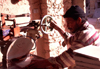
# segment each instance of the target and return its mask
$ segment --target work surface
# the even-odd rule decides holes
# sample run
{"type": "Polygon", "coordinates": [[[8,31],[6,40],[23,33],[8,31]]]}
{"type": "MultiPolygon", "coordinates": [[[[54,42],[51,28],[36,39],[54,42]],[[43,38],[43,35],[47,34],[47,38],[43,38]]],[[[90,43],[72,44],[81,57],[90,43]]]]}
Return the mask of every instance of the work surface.
{"type": "Polygon", "coordinates": [[[90,46],[92,45],[89,46],[75,50],[73,51],[76,53],[78,53],[88,56],[100,59],[100,47],[94,46],[90,46]]]}
{"type": "Polygon", "coordinates": [[[100,47],[92,46],[88,46],[74,51],[75,53],[74,60],[75,58],[76,63],[76,67],[73,69],[100,69],[100,47]]]}

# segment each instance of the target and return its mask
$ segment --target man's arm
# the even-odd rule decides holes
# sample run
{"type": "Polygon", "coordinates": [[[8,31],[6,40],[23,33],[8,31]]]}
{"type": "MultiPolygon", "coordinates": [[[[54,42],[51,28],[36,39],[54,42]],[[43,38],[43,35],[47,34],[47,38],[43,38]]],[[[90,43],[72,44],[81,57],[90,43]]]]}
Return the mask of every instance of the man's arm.
{"type": "Polygon", "coordinates": [[[71,37],[71,34],[62,30],[57,24],[55,21],[52,21],[50,24],[50,26],[59,32],[60,34],[64,39],[64,42],[63,40],[62,44],[64,47],[67,43],[68,46],[69,42],[69,38],[71,37]]]}
{"type": "Polygon", "coordinates": [[[59,32],[63,38],[67,37],[67,35],[66,35],[64,30],[63,30],[58,26],[56,22],[52,21],[50,24],[50,26],[59,32]]]}

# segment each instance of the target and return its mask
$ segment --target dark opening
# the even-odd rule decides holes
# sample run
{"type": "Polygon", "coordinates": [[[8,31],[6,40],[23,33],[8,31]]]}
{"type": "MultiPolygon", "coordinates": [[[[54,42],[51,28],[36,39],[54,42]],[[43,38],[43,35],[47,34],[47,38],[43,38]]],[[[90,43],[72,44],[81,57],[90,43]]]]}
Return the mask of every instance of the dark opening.
{"type": "Polygon", "coordinates": [[[100,2],[98,2],[98,8],[100,8],[100,2]]]}

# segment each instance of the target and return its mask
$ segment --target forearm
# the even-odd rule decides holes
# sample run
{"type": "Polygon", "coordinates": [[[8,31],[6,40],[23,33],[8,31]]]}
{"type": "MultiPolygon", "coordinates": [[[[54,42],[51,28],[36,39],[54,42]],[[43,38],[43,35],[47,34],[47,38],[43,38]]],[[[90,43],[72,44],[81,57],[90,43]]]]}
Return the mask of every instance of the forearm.
{"type": "Polygon", "coordinates": [[[59,27],[56,22],[51,22],[50,24],[52,25],[49,25],[60,33],[60,34],[64,39],[63,46],[65,46],[69,41],[70,35],[71,37],[70,33],[66,32],[59,27]]]}
{"type": "Polygon", "coordinates": [[[55,28],[60,34],[63,38],[67,37],[66,33],[65,35],[65,31],[63,31],[60,27],[56,27],[58,28],[55,28]]]}
{"type": "Polygon", "coordinates": [[[68,37],[65,35],[65,31],[60,28],[54,20],[52,20],[50,24],[50,28],[51,27],[58,31],[63,38],[65,38],[65,36],[68,37]]]}

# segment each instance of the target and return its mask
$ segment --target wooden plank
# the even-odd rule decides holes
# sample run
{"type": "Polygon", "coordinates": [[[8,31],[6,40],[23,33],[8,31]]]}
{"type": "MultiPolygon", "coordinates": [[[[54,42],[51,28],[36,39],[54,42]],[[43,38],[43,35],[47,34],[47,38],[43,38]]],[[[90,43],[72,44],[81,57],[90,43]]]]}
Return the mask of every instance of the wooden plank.
{"type": "Polygon", "coordinates": [[[96,58],[90,58],[89,56],[89,58],[86,56],[87,57],[83,56],[83,57],[75,55],[74,60],[75,58],[76,62],[78,61],[83,63],[87,63],[91,64],[98,65],[100,66],[100,61],[96,58]]]}
{"type": "Polygon", "coordinates": [[[100,58],[100,47],[90,45],[90,46],[85,47],[77,50],[74,50],[75,55],[74,58],[76,62],[76,65],[74,69],[100,69],[100,60],[99,62],[100,58]]]}
{"type": "Polygon", "coordinates": [[[76,62],[76,66],[78,66],[90,69],[100,69],[100,66],[98,65],[91,64],[87,63],[80,62],[76,62]]]}

